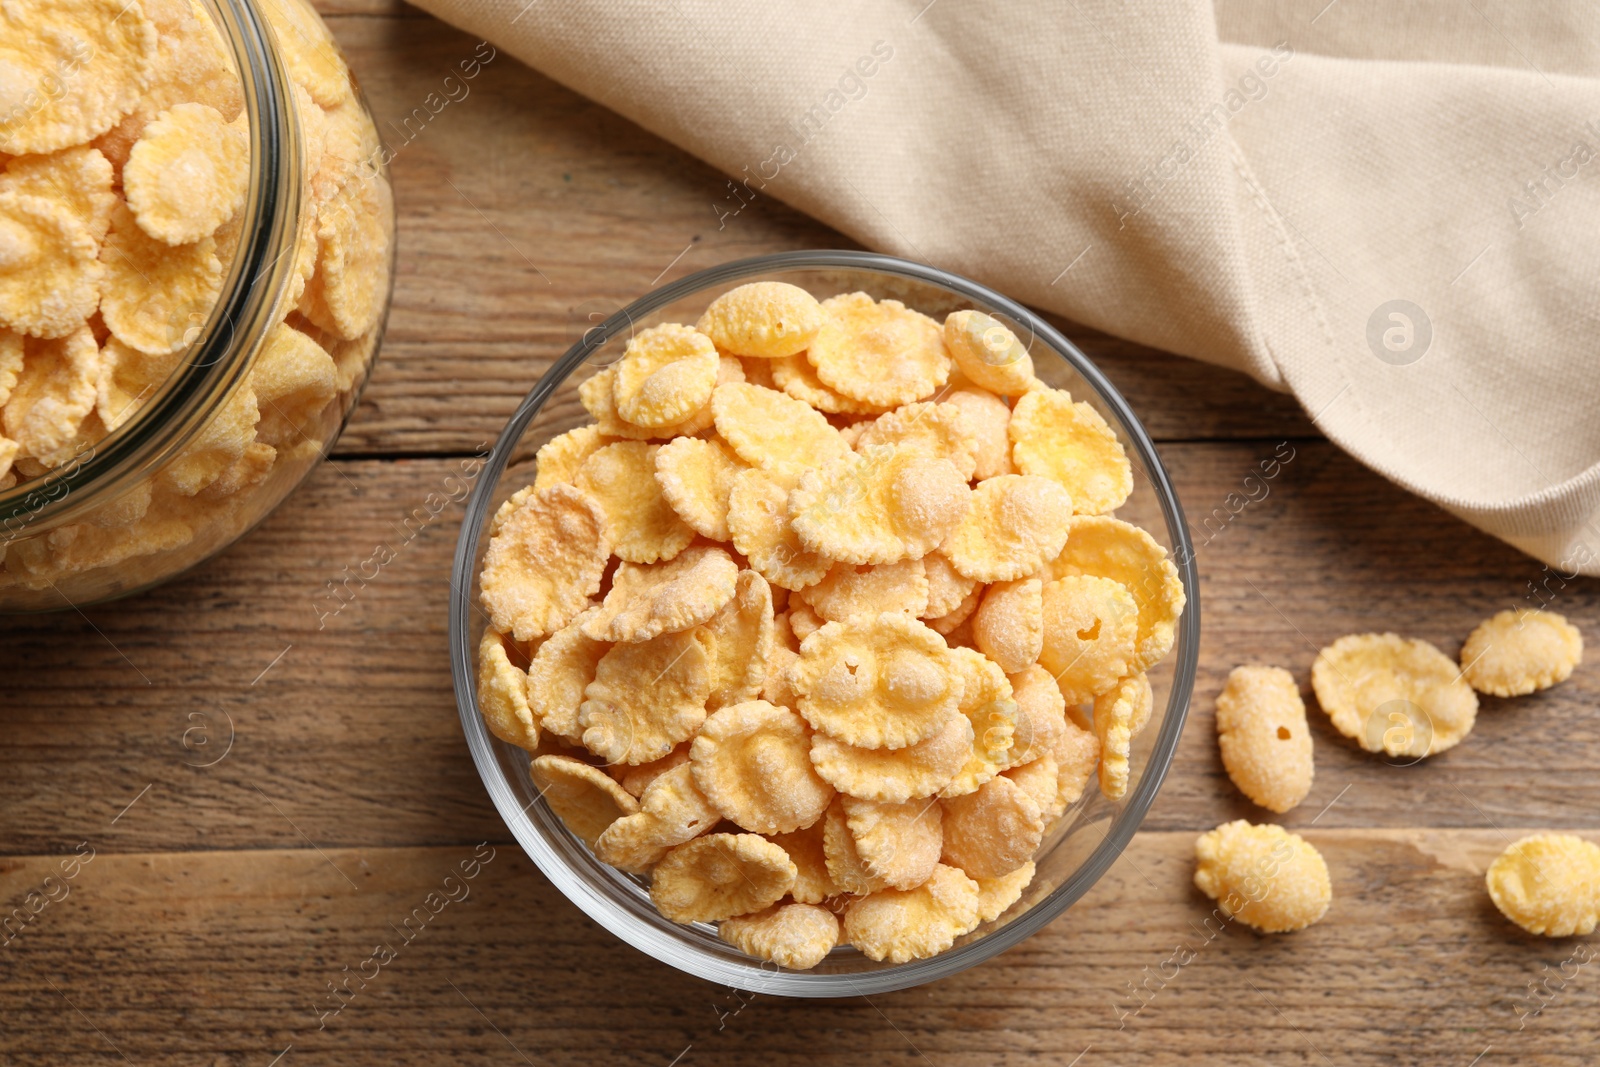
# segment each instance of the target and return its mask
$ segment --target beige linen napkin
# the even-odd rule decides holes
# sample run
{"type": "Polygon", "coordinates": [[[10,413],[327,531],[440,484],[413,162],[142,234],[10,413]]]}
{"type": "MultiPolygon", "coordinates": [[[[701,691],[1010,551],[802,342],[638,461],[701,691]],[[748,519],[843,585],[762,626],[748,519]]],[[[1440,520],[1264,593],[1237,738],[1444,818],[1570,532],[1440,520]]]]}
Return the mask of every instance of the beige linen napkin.
{"type": "MultiPolygon", "coordinates": [[[[893,4],[576,0],[418,0],[424,6],[721,168],[762,195],[782,199],[872,246],[971,275],[1013,296],[1121,337],[1243,370],[1296,396],[1326,434],[1374,470],[1566,573],[1600,574],[1600,397],[1593,339],[1600,293],[1600,5],[1587,0],[1089,0],[1043,3],[913,0],[893,4]]],[[[1188,500],[1190,511],[1205,516],[1214,502],[1188,500]]]]}

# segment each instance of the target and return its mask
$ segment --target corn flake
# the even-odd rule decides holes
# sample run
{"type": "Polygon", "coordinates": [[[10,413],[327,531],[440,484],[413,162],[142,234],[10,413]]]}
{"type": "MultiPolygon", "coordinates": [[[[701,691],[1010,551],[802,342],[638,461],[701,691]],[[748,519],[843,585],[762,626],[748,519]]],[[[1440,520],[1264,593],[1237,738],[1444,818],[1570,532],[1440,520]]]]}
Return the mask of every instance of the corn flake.
{"type": "Polygon", "coordinates": [[[477,682],[477,697],[479,709],[491,734],[508,743],[530,750],[538,746],[539,727],[529,710],[527,698],[527,674],[512,664],[501,635],[487,628],[480,643],[477,682]]]}
{"type": "Polygon", "coordinates": [[[599,611],[591,607],[549,636],[538,648],[527,671],[527,702],[532,718],[545,730],[576,744],[582,743],[583,728],[579,720],[579,710],[587,686],[594,680],[598,663],[609,647],[606,643],[592,640],[583,633],[584,624],[599,611]]]}
{"type": "Polygon", "coordinates": [[[897,563],[866,567],[855,567],[845,563],[836,564],[822,581],[799,592],[799,599],[810,606],[822,620],[844,622],[860,615],[875,615],[882,611],[900,611],[915,617],[925,613],[928,596],[928,582],[922,560],[903,560],[897,563]]]}
{"type": "Polygon", "coordinates": [[[178,351],[192,341],[195,321],[205,321],[221,290],[222,270],[211,236],[190,244],[173,247],[146,234],[126,207],[120,205],[114,210],[111,227],[99,257],[104,269],[104,290],[100,302],[100,314],[113,335],[128,346],[153,355],[178,351]]]}
{"type": "Polygon", "coordinates": [[[947,786],[966,763],[973,750],[974,734],[972,724],[965,716],[956,716],[939,732],[916,744],[893,750],[858,748],[819,733],[812,738],[811,759],[820,776],[844,794],[866,800],[896,803],[934,795],[947,786]]]}
{"type": "Polygon", "coordinates": [[[900,964],[937,955],[952,947],[955,939],[979,925],[979,884],[959,870],[940,863],[926,883],[911,890],[882,889],[851,903],[846,911],[843,926],[845,940],[872,960],[900,964]]]}
{"type": "Polygon", "coordinates": [[[839,921],[827,908],[805,903],[782,903],[754,914],[729,918],[718,924],[718,937],[749,955],[773,962],[786,969],[807,970],[821,962],[838,942],[839,921]]]}
{"type": "Polygon", "coordinates": [[[536,492],[504,519],[499,531],[491,537],[480,577],[480,598],[494,628],[524,641],[554,633],[582,611],[599,588],[600,580],[611,550],[600,505],[585,493],[569,486],[555,486],[536,492]]]}
{"type": "Polygon", "coordinates": [[[1583,643],[1581,633],[1560,614],[1540,610],[1520,609],[1503,611],[1479,624],[1467,638],[1460,655],[1464,675],[1473,688],[1482,693],[1504,697],[1523,695],[1547,688],[1566,680],[1582,659],[1583,643]]]}
{"type": "Polygon", "coordinates": [[[646,641],[664,633],[685,631],[709,621],[736,594],[739,569],[726,551],[714,546],[697,546],[687,549],[668,563],[649,565],[624,563],[617,568],[599,611],[585,621],[583,632],[593,640],[633,643],[646,641]]]}
{"type": "Polygon", "coordinates": [[[1339,732],[1359,743],[1367,751],[1423,758],[1454,746],[1472,730],[1478,708],[1477,695],[1462,676],[1457,665],[1430,643],[1387,633],[1344,636],[1320,651],[1312,667],[1312,684],[1319,703],[1339,732]]]}
{"type": "MultiPolygon", "coordinates": [[[[710,831],[718,822],[720,815],[700,790],[686,759],[659,772],[641,789],[639,811],[611,824],[598,838],[594,847],[596,857],[605,863],[639,874],[658,863],[669,849],[710,831]]],[[[643,769],[635,767],[629,776],[643,769]]]]}
{"type": "Polygon", "coordinates": [[[970,627],[965,627],[980,605],[986,589],[984,585],[974,582],[965,598],[951,611],[941,616],[928,620],[928,625],[949,640],[964,628],[970,631],[970,627]]]}
{"type": "Polygon", "coordinates": [[[1038,386],[1031,358],[1014,333],[1000,321],[985,313],[973,310],[952,312],[945,320],[942,331],[945,345],[961,373],[983,389],[1002,395],[1019,396],[1038,386]]]}
{"type": "Polygon", "coordinates": [[[663,446],[655,455],[655,476],[664,498],[683,522],[696,532],[713,540],[726,542],[732,538],[728,525],[729,496],[734,479],[746,467],[718,441],[689,437],[680,437],[663,446]]]}
{"type": "Polygon", "coordinates": [[[1086,402],[1073,402],[1067,390],[1038,389],[1019,397],[1007,427],[1012,443],[1012,461],[1021,473],[1054,479],[1068,490],[1077,514],[1099,515],[1113,511],[1124,503],[1132,492],[1132,471],[1121,444],[1102,416],[1086,402]]]}
{"type": "Polygon", "coordinates": [[[1176,626],[1187,598],[1176,567],[1163,549],[1147,531],[1117,519],[1100,516],[1075,516],[1070,523],[1066,547],[1050,568],[1055,577],[1091,575],[1114,580],[1122,584],[1138,606],[1138,636],[1134,669],[1148,671],[1169,652],[1175,640],[1176,626]]]}
{"type": "Polygon", "coordinates": [[[772,649],[766,664],[765,674],[759,694],[760,698],[779,707],[795,708],[798,698],[788,680],[788,671],[798,659],[798,652],[785,645],[777,644],[772,649]]]}
{"type": "Polygon", "coordinates": [[[946,539],[967,512],[972,490],[949,460],[931,459],[885,446],[871,446],[804,474],[789,499],[791,523],[802,545],[829,558],[856,565],[891,563],[907,558],[920,559],[946,539]]]}
{"type": "Polygon", "coordinates": [[[84,326],[62,339],[27,342],[21,371],[2,411],[6,437],[18,444],[21,455],[33,458],[48,468],[69,461],[77,444],[79,429],[95,407],[100,366],[99,351],[90,328],[84,326]]]}
{"type": "Polygon", "coordinates": [[[1131,770],[1130,756],[1135,720],[1143,702],[1145,714],[1148,718],[1150,690],[1142,674],[1121,679],[1105,693],[1096,696],[1092,721],[1093,731],[1100,743],[1099,781],[1102,793],[1112,800],[1126,796],[1131,770]]]}
{"type": "Polygon", "coordinates": [[[311,337],[285,324],[279,324],[270,330],[251,370],[249,380],[261,406],[260,439],[279,448],[304,440],[322,440],[320,420],[338,391],[337,373],[332,357],[311,337]]]}
{"type": "Polygon", "coordinates": [[[797,640],[801,643],[824,624],[825,620],[821,619],[809,606],[797,598],[787,614],[789,624],[797,640]]]}
{"type": "Polygon", "coordinates": [[[627,562],[642,564],[674,559],[694,538],[694,530],[681,520],[667,501],[655,476],[655,457],[661,446],[638,441],[619,441],[596,450],[581,463],[573,484],[598,502],[605,517],[607,532],[614,553],[627,562]]]}
{"type": "Polygon", "coordinates": [[[792,471],[821,466],[840,457],[849,455],[849,449],[837,431],[824,416],[803,402],[776,391],[745,383],[719,385],[713,393],[711,404],[717,432],[743,461],[755,467],[775,471],[792,471]]]}
{"type": "Polygon", "coordinates": [[[848,817],[843,806],[843,797],[839,799],[828,808],[822,821],[825,864],[828,877],[833,886],[841,892],[859,895],[867,894],[887,888],[886,881],[870,873],[858,851],[848,824],[848,817]]]}
{"type": "MultiPolygon", "coordinates": [[[[790,590],[799,590],[821,581],[828,572],[831,561],[803,546],[792,528],[788,503],[794,480],[793,474],[750,468],[736,475],[729,490],[728,525],[732,541],[740,553],[746,556],[752,567],[774,585],[790,590]]],[[[791,607],[791,626],[794,621],[791,607]]]]}
{"type": "Polygon", "coordinates": [[[666,757],[677,744],[691,737],[706,719],[705,703],[710,691],[709,657],[706,638],[694,630],[663,634],[646,641],[612,646],[598,661],[594,680],[586,686],[579,714],[583,745],[609,763],[643,764],[666,757]]]}
{"type": "Polygon", "coordinates": [[[780,282],[767,281],[743,284],[713,299],[695,328],[713,339],[719,347],[741,357],[780,358],[802,352],[813,342],[824,319],[823,308],[811,294],[800,287],[780,282]]]}
{"type": "Polygon", "coordinates": [[[202,426],[199,432],[158,474],[159,481],[184,497],[192,497],[218,480],[236,464],[255,440],[261,416],[257,396],[248,384],[235,390],[223,404],[221,410],[202,426]]]}
{"type": "Polygon", "coordinates": [[[870,879],[883,882],[894,889],[912,889],[928,880],[938,863],[942,847],[942,811],[937,800],[923,799],[904,802],[880,802],[845,796],[840,801],[855,849],[870,879]]]}
{"type": "MultiPolygon", "coordinates": [[[[851,415],[878,414],[879,408],[839,394],[822,383],[803,354],[761,361],[769,386],[824,413],[851,415]]],[[[853,434],[847,436],[847,442],[853,445],[853,434]]]]}
{"type": "Polygon", "coordinates": [[[115,176],[111,164],[102,153],[92,147],[78,146],[48,155],[17,157],[6,163],[0,189],[39,198],[67,208],[73,219],[85,227],[96,242],[102,241],[107,233],[117,198],[113,190],[115,176]]]}
{"type": "Polygon", "coordinates": [[[1600,846],[1573,835],[1544,833],[1526,837],[1511,845],[1491,864],[1485,876],[1489,895],[1502,914],[1528,932],[1549,937],[1586,936],[1593,933],[1600,919],[1600,846]]]}
{"type": "Polygon", "coordinates": [[[1039,662],[1051,672],[1069,705],[1084,703],[1110,689],[1133,668],[1138,635],[1138,610],[1126,587],[1108,578],[1075,575],[1043,585],[1044,639],[1039,662]]]}
{"type": "Polygon", "coordinates": [[[809,759],[810,736],[804,721],[793,711],[756,700],[721,708],[706,718],[690,749],[690,759],[697,784],[721,814],[744,829],[762,833],[788,833],[809,825],[824,815],[835,790],[818,776],[809,759]]]}
{"type": "Polygon", "coordinates": [[[973,792],[944,800],[944,841],[942,862],[959,868],[971,877],[993,878],[1009,873],[1029,861],[1038,848],[1043,836],[1044,818],[1039,806],[1020,786],[1006,777],[994,777],[973,792]]]}
{"type": "Polygon", "coordinates": [[[975,465],[974,476],[980,480],[1016,473],[1011,460],[1011,448],[1008,432],[1011,410],[1003,400],[987,391],[968,386],[961,386],[941,395],[939,401],[962,410],[971,429],[975,465]]]}
{"type": "Polygon", "coordinates": [[[351,93],[349,74],[335,41],[326,26],[302,0],[263,0],[262,9],[274,30],[290,75],[296,83],[305,89],[322,108],[333,109],[351,93]]]}
{"type": "MultiPolygon", "coordinates": [[[[633,439],[653,439],[696,435],[713,425],[713,410],[709,403],[679,423],[653,428],[635,426],[620,417],[616,411],[614,400],[615,367],[607,367],[579,385],[580,402],[596,421],[597,428],[606,436],[633,439]]],[[[743,382],[743,374],[736,359],[725,357],[719,361],[719,384],[743,382]]]]}
{"type": "Polygon", "coordinates": [[[973,594],[977,582],[960,574],[939,551],[935,550],[921,559],[929,586],[928,603],[921,617],[925,619],[936,619],[955,611],[973,594]]]}
{"type": "Polygon", "coordinates": [[[1231,780],[1249,799],[1267,809],[1282,814],[1299,804],[1311,790],[1314,772],[1312,740],[1306,718],[1305,707],[1293,676],[1282,668],[1259,666],[1236,666],[1216,700],[1216,726],[1222,762],[1231,780]]]}
{"type": "Polygon", "coordinates": [[[7,190],[0,191],[0,325],[21,333],[44,338],[60,338],[80,327],[95,310],[105,269],[97,260],[98,245],[88,228],[74,219],[66,206],[55,201],[7,190]]]}
{"type": "Polygon", "coordinates": [[[974,617],[973,632],[978,648],[1008,674],[1017,674],[1038,660],[1043,644],[1043,584],[1038,577],[994,584],[988,588],[974,617]]]}
{"type": "Polygon", "coordinates": [[[657,427],[679,423],[703,407],[710,399],[716,383],[719,361],[717,350],[709,337],[685,326],[667,323],[641,331],[628,340],[623,358],[616,364],[612,393],[618,416],[636,426],[657,427]]]}
{"type": "Polygon", "coordinates": [[[1014,766],[1002,772],[1003,776],[1014,782],[1035,801],[1047,823],[1059,818],[1063,815],[1069,803],[1061,793],[1059,767],[1053,756],[1046,753],[1031,761],[1014,766]]]}
{"type": "Polygon", "coordinates": [[[773,835],[770,839],[784,848],[797,869],[797,878],[790,894],[795,901],[802,903],[821,903],[840,892],[828,872],[824,843],[825,821],[820,819],[809,826],[791,833],[773,835]]]}
{"type": "Polygon", "coordinates": [[[803,641],[799,659],[789,675],[798,698],[798,710],[812,727],[846,743],[868,748],[903,748],[937,734],[956,712],[962,696],[963,678],[940,636],[902,613],[886,612],[873,617],[860,615],[850,623],[828,623],[803,641]]]}
{"type": "Polygon", "coordinates": [[[719,833],[700,837],[672,849],[652,872],[651,897],[661,915],[676,923],[712,922],[761,911],[781,899],[792,887],[798,872],[782,847],[757,835],[719,833]]]}
{"type": "Polygon", "coordinates": [[[979,889],[978,916],[980,922],[990,922],[1000,917],[1017,902],[1028,885],[1032,882],[1036,869],[1032,860],[1016,870],[998,878],[975,879],[979,889]]]}
{"type": "Polygon", "coordinates": [[[638,811],[638,802],[602,771],[579,760],[564,755],[542,755],[531,760],[530,775],[546,803],[572,833],[592,849],[600,835],[615,821],[638,811]]]}
{"type": "Polygon", "coordinates": [[[659,777],[668,771],[687,764],[690,742],[684,742],[675,747],[668,755],[657,760],[635,766],[621,765],[611,765],[607,769],[623,786],[631,794],[638,797],[659,777]]]}
{"type": "Polygon", "coordinates": [[[774,633],[771,589],[765,579],[752,570],[742,570],[737,576],[734,595],[701,629],[713,639],[711,664],[712,685],[707,707],[711,710],[756,699],[767,675],[767,664],[773,651],[774,633]]]}
{"type": "Polygon", "coordinates": [[[593,425],[572,429],[554,437],[539,448],[535,456],[536,472],[532,489],[536,490],[559,484],[572,484],[583,462],[596,451],[612,442],[593,425]]]}
{"type": "Polygon", "coordinates": [[[821,382],[846,397],[886,408],[902,405],[931,395],[948,381],[951,366],[938,323],[894,300],[874,302],[869,295],[859,292],[832,297],[822,302],[825,320],[806,353],[821,382]]]}
{"type": "Polygon", "coordinates": [[[928,458],[949,460],[967,481],[975,475],[977,442],[974,428],[961,408],[952,404],[924,402],[908,404],[880,416],[863,430],[855,443],[856,450],[860,451],[870,446],[892,446],[900,453],[908,453],[928,458]]]}
{"type": "Polygon", "coordinates": [[[1276,825],[1252,825],[1243,819],[1219,826],[1197,839],[1195,885],[1218,903],[1222,912],[1263,933],[1288,932],[1305,928],[1323,917],[1331,901],[1331,882],[1325,860],[1310,843],[1276,825]]]}
{"type": "Polygon", "coordinates": [[[347,341],[361,336],[376,325],[388,293],[391,237],[386,221],[392,212],[392,192],[383,176],[357,173],[347,178],[316,216],[316,267],[299,300],[300,311],[318,326],[347,341]]]}
{"type": "Polygon", "coordinates": [[[981,653],[964,647],[949,650],[963,677],[962,694],[958,708],[973,728],[973,740],[965,761],[952,780],[939,792],[944,798],[970,794],[997,775],[1009,762],[1015,738],[1017,708],[1009,681],[999,667],[981,653]]]}
{"type": "Polygon", "coordinates": [[[176,104],[147,125],[131,151],[121,174],[127,203],[143,232],[169,245],[186,244],[210,236],[243,206],[249,175],[249,135],[243,123],[229,124],[214,107],[193,102],[176,104]]]}
{"type": "Polygon", "coordinates": [[[1013,745],[1007,762],[1012,766],[1031,762],[1046,753],[1055,753],[1067,724],[1064,698],[1050,673],[1036,663],[1008,675],[1017,709],[1013,745]]]}
{"type": "Polygon", "coordinates": [[[1062,486],[1048,479],[1023,475],[1004,475],[981,482],[973,492],[970,508],[941,546],[941,550],[960,574],[980,582],[1011,581],[1037,572],[1048,561],[1057,558],[1067,541],[1072,501],[1062,486]]]}

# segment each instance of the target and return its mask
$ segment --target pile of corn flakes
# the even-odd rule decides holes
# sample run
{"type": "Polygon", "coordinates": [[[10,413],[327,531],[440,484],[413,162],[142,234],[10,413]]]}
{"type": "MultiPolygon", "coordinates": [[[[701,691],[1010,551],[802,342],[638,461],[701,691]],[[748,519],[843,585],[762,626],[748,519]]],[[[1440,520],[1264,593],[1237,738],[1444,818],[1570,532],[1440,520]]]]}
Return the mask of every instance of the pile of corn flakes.
{"type": "MultiPolygon", "coordinates": [[[[230,48],[199,0],[53,0],[0,7],[0,63],[6,81],[0,136],[0,490],[86,459],[102,437],[131,421],[184,360],[220,294],[246,225],[242,215],[250,174],[250,119],[230,48]]],[[[213,526],[235,531],[254,518],[242,501],[278,467],[309,465],[364,377],[388,290],[390,210],[388,183],[377,166],[378,139],[329,32],[302,0],[271,0],[261,4],[293,83],[295,113],[304,151],[303,200],[292,283],[248,378],[176,458],[83,521],[6,542],[0,583],[45,589],[64,577],[217,538],[213,526]]]]}
{"type": "Polygon", "coordinates": [[[648,877],[657,910],[676,923],[719,922],[720,937],[748,954],[804,970],[842,943],[894,964],[935,955],[1017,903],[1033,876],[1035,851],[1092,779],[1112,799],[1128,790],[1130,743],[1152,716],[1148,671],[1171,649],[1185,596],[1176,568],[1150,534],[1110,515],[1132,492],[1132,469],[1115,434],[1093,407],[1037,380],[1027,352],[1007,327],[983,313],[959,310],[941,323],[894,300],[852,293],[821,300],[790,284],[759,281],[718,296],[694,327],[665,324],[632,335],[622,359],[581,384],[580,397],[594,421],[541,447],[534,483],[510,496],[493,519],[479,584],[489,624],[480,648],[478,702],[493,735],[534,753],[530,772],[548,804],[604,863],[648,877]]]}

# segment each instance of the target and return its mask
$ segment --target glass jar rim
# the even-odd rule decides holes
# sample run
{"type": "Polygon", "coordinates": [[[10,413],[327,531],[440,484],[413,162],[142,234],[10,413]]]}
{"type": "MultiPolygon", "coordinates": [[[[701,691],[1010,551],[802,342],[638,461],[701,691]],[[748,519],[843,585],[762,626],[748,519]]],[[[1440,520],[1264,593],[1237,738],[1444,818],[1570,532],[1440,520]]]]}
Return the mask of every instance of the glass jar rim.
{"type": "Polygon", "coordinates": [[[296,226],[302,194],[297,177],[304,148],[293,112],[291,81],[267,21],[247,0],[201,0],[231,49],[240,77],[245,112],[250,115],[250,178],[244,203],[239,243],[216,301],[178,368],[135,415],[62,465],[0,492],[0,552],[17,540],[36,535],[82,515],[135,478],[155,471],[188,444],[245,378],[264,339],[272,310],[287,288],[295,265],[296,226]]]}
{"type": "Polygon", "coordinates": [[[516,409],[486,459],[467,502],[452,567],[449,630],[451,665],[459,716],[471,755],[494,805],[521,848],[560,891],[594,921],[635,949],[702,979],[750,992],[805,998],[841,997],[887,992],[924,984],[993,958],[1037,932],[1088,891],[1121,855],[1147,814],[1170,768],[1184,727],[1197,670],[1199,638],[1199,587],[1193,547],[1179,499],[1151,438],[1123,396],[1079,348],[1036,313],[978,282],[928,265],[878,253],[808,249],[746,258],[703,270],[644,295],[586,332],[536,383],[516,409]],[[575,876],[539,832],[499,771],[491,738],[476,708],[473,675],[476,644],[471,635],[477,547],[498,485],[527,427],[558,387],[601,346],[659,309],[718,284],[735,284],[753,275],[804,269],[858,269],[930,283],[995,309],[1027,328],[1071,365],[1119,419],[1148,475],[1173,545],[1172,554],[1188,603],[1178,622],[1174,671],[1166,709],[1143,772],[1093,851],[1061,884],[1006,925],[980,939],[933,957],[860,974],[817,974],[738,966],[683,946],[657,926],[575,876]]]}

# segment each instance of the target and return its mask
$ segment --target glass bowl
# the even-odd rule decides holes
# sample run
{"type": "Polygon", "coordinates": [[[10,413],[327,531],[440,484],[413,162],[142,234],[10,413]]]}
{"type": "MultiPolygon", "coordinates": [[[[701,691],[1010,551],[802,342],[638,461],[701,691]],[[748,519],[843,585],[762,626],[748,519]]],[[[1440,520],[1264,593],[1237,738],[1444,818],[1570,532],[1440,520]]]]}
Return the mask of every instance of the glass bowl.
{"type": "Polygon", "coordinates": [[[1037,931],[1088,891],[1126,847],[1151,805],[1172,760],[1183,726],[1194,680],[1199,632],[1197,575],[1181,507],[1151,440],[1124,399],[1086,356],[1035,313],[978,283],[934,268],[885,255],[838,251],[801,251],[750,258],[705,270],[651,292],[590,328],[528,392],[487,459],[469,501],[453,565],[450,636],[455,693],[466,739],[484,784],[512,834],[548,879],[587,915],[627,943],[662,962],[704,979],[750,992],[802,997],[838,997],[892,991],[943,978],[989,959],[1037,931]],[[860,289],[880,298],[892,297],[938,318],[958,308],[977,308],[1006,322],[1029,349],[1039,378],[1093,404],[1119,436],[1132,464],[1135,489],[1118,516],[1145,527],[1173,555],[1188,599],[1172,652],[1149,673],[1155,697],[1151,723],[1134,742],[1130,785],[1122,800],[1108,801],[1093,784],[1047,836],[1036,857],[1037,875],[1016,905],[936,957],[897,965],[874,962],[853,948],[841,946],[809,972],[786,971],[720,942],[711,924],[678,925],[657,914],[643,880],[600,863],[544,803],[529,775],[529,753],[490,736],[476,699],[477,648],[485,617],[478,605],[478,577],[491,517],[506,498],[532,481],[534,452],[551,437],[589,421],[578,399],[578,382],[620,357],[631,332],[669,321],[693,324],[711,299],[737,284],[775,279],[801,286],[821,297],[860,289]]]}

